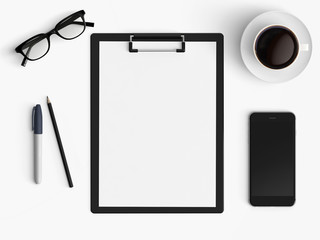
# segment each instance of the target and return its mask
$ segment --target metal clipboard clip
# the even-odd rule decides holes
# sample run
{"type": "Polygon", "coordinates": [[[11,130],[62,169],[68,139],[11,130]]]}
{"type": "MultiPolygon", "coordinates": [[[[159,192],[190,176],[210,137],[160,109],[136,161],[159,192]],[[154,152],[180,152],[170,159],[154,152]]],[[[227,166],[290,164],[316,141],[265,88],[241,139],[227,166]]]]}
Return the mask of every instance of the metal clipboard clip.
{"type": "Polygon", "coordinates": [[[175,52],[180,53],[185,52],[185,36],[183,35],[174,35],[170,36],[162,35],[156,35],[152,36],[148,35],[149,36],[141,35],[130,35],[129,48],[129,52],[133,53],[144,52],[175,52]],[[136,42],[134,41],[139,42],[181,42],[181,48],[175,49],[138,49],[133,47],[133,42],[136,42]]]}

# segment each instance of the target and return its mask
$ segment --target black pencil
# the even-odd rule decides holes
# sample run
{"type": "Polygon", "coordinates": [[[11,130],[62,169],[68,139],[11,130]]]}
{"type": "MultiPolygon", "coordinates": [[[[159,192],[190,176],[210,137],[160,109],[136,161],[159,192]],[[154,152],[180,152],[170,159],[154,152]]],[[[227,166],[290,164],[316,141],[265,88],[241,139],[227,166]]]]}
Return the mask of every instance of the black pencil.
{"type": "Polygon", "coordinates": [[[73,184],[69,170],[69,169],[64,151],[58,128],[53,110],[52,105],[48,97],[47,98],[47,102],[49,110],[49,111],[54,129],[60,152],[62,159],[62,160],[66,174],[70,189],[71,188],[73,187],[73,184]]]}

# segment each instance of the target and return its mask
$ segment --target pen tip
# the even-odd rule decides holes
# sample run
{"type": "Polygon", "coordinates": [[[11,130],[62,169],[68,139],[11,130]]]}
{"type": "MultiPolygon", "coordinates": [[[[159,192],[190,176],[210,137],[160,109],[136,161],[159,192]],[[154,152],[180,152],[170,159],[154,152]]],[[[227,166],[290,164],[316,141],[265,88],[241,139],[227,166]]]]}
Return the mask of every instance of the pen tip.
{"type": "Polygon", "coordinates": [[[47,103],[51,103],[49,97],[47,95],[47,103]]]}

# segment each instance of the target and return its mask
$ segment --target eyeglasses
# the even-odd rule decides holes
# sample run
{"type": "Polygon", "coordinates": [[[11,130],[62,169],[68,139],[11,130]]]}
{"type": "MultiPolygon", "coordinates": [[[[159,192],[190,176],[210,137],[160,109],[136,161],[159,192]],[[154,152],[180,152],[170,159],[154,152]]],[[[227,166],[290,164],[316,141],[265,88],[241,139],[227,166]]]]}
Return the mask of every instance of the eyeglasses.
{"type": "Polygon", "coordinates": [[[26,66],[27,60],[34,61],[38,60],[43,57],[47,54],[50,48],[50,35],[55,34],[62,38],[66,40],[70,40],[74,39],[78,37],[85,31],[86,27],[94,27],[94,23],[90,22],[85,22],[84,15],[86,11],[82,10],[77,12],[76,12],[65,18],[58,23],[55,28],[50,31],[46,33],[42,33],[34,36],[30,38],[18,46],[15,50],[18,53],[23,54],[24,58],[21,64],[22,66],[26,66]]]}

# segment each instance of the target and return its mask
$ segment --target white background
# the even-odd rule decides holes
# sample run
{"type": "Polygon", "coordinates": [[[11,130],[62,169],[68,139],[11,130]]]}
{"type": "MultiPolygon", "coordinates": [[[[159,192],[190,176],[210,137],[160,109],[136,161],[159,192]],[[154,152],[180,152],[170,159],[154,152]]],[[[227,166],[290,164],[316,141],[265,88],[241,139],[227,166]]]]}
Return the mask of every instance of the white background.
{"type": "Polygon", "coordinates": [[[208,1],[203,0],[177,1],[172,0],[150,1],[145,0],[129,1],[114,0],[96,1],[22,1],[10,0],[1,5],[0,84],[1,119],[0,124],[0,239],[162,239],[315,239],[319,238],[318,221],[320,206],[319,174],[320,160],[319,145],[320,127],[319,92],[320,88],[319,77],[319,15],[316,1],[271,0],[267,1],[208,1]],[[95,215],[90,212],[90,100],[89,36],[91,32],[222,32],[225,38],[225,212],[221,214],[197,214],[95,215]],[[253,208],[248,202],[248,116],[251,111],[286,110],[295,112],[297,120],[297,200],[295,206],[290,208],[253,208]],[[313,40],[313,54],[309,65],[301,75],[288,83],[274,84],[262,82],[250,74],[242,62],[239,48],[241,35],[245,27],[253,17],[268,10],[285,10],[299,17],[307,25],[313,40]],[[78,40],[65,41],[52,36],[52,49],[45,58],[37,62],[29,62],[26,68],[19,66],[23,58],[14,52],[14,48],[25,39],[38,33],[50,30],[60,18],[80,9],[86,9],[86,20],[96,22],[96,28],[87,30],[78,40]],[[42,103],[44,117],[43,156],[43,184],[34,185],[32,173],[32,155],[31,108],[36,103],[42,103]],[[64,172],[45,100],[46,95],[51,96],[75,187],[68,189],[64,172]]]}

